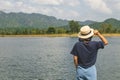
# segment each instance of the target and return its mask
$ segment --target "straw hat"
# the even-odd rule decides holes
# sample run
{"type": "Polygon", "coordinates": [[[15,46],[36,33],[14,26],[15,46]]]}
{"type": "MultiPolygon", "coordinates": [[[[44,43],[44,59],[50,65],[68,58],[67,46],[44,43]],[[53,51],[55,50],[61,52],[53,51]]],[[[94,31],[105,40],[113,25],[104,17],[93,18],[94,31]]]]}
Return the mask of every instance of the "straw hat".
{"type": "Polygon", "coordinates": [[[88,26],[84,26],[82,27],[81,28],[79,34],[78,32],[78,37],[84,39],[86,39],[92,37],[94,34],[93,30],[94,32],[94,29],[93,29],[88,26]]]}

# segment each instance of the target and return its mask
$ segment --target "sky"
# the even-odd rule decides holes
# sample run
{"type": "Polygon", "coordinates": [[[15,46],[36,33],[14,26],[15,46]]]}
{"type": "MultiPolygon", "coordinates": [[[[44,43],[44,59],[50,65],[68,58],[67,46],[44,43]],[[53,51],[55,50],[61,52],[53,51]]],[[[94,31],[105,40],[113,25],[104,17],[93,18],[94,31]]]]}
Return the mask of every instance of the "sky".
{"type": "Polygon", "coordinates": [[[91,20],[96,21],[104,21],[106,19],[111,18],[115,18],[119,20],[120,20],[120,0],[0,0],[0,11],[3,11],[8,13],[11,12],[15,12],[19,13],[17,12],[32,13],[38,13],[50,16],[53,16],[57,18],[58,19],[76,20],[79,21],[91,20]]]}

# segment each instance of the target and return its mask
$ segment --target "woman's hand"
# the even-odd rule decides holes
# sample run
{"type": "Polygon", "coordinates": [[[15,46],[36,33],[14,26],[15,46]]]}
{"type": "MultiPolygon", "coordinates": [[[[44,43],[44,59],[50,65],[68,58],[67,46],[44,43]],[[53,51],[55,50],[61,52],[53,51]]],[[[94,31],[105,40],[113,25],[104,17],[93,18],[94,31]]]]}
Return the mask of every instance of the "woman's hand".
{"type": "Polygon", "coordinates": [[[94,30],[94,35],[98,35],[99,33],[99,31],[98,30],[94,30]]]}
{"type": "Polygon", "coordinates": [[[94,35],[96,35],[102,40],[105,45],[109,44],[108,43],[107,39],[97,30],[94,30],[94,35]]]}

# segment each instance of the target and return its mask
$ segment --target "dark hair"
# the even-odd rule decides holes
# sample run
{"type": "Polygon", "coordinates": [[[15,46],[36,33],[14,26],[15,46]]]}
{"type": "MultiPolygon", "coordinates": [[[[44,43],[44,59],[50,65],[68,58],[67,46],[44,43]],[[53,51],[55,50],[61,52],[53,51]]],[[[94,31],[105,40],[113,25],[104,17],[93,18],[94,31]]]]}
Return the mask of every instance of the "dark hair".
{"type": "Polygon", "coordinates": [[[91,40],[93,36],[91,37],[90,37],[86,39],[79,38],[80,43],[81,42],[86,41],[91,41],[91,40]]]}

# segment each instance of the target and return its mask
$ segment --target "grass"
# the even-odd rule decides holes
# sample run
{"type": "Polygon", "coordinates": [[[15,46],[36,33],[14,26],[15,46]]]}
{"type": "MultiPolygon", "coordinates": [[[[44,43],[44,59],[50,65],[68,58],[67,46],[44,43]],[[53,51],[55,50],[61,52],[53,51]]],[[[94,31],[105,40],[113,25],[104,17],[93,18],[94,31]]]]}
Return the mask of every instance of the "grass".
{"type": "MultiPolygon", "coordinates": [[[[75,34],[47,34],[33,35],[0,35],[0,37],[77,37],[77,33],[75,34]]],[[[102,34],[106,37],[120,37],[120,34],[116,33],[111,33],[107,34],[102,34]]]]}
{"type": "Polygon", "coordinates": [[[120,37],[120,32],[119,34],[117,33],[111,33],[107,34],[102,34],[105,36],[111,37],[115,36],[116,37],[120,37]]]}

